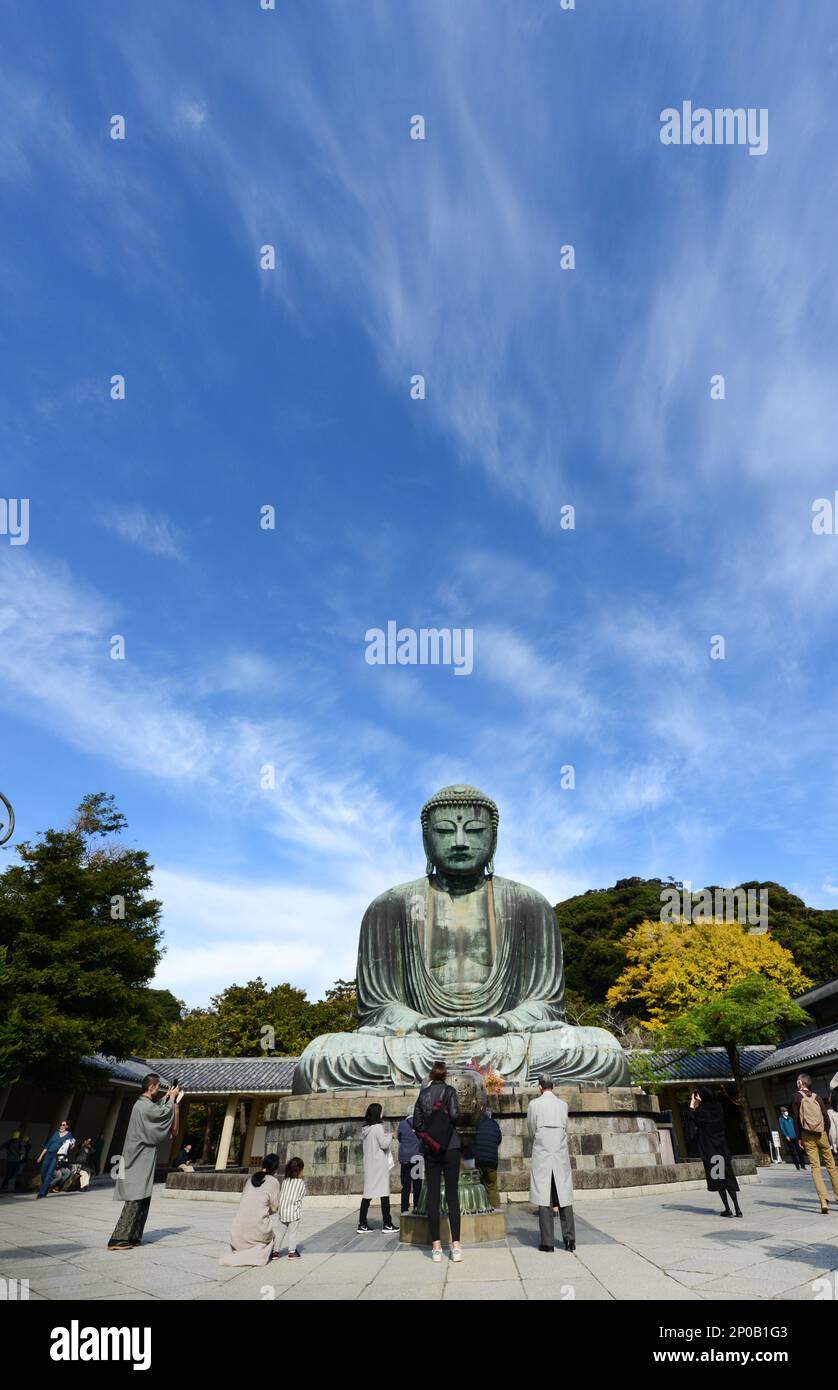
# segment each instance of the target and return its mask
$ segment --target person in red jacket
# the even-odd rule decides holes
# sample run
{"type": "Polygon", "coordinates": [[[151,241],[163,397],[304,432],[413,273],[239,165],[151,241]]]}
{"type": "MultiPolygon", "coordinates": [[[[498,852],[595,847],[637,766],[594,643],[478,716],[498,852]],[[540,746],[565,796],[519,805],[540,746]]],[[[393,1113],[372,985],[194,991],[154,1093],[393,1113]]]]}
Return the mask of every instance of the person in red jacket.
{"type": "Polygon", "coordinates": [[[807,1074],[801,1074],[797,1079],[798,1090],[792,1101],[793,1116],[800,1137],[799,1144],[808,1157],[817,1194],[819,1198],[822,1214],[828,1214],[828,1197],[821,1170],[821,1159],[825,1165],[830,1178],[835,1198],[838,1204],[838,1172],[829,1141],[830,1124],[828,1111],[821,1097],[815,1094],[812,1087],[812,1078],[807,1074]]]}

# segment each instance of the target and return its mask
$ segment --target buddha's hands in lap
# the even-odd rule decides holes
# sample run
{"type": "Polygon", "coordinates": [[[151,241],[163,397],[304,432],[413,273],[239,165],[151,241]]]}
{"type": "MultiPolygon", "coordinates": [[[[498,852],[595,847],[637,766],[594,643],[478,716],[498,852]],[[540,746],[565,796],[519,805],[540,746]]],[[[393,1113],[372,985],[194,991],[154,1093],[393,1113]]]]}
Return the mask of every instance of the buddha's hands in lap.
{"type": "Polygon", "coordinates": [[[419,1032],[419,1025],[424,1021],[423,1016],[415,1011],[390,1005],[375,1022],[365,1023],[357,1029],[355,1033],[368,1034],[381,1037],[387,1037],[412,1034],[419,1032]]]}
{"type": "Polygon", "coordinates": [[[503,1035],[507,1030],[502,1018],[481,1017],[449,1017],[424,1019],[417,1027],[417,1031],[420,1035],[440,1041],[472,1041],[482,1037],[503,1035]]]}

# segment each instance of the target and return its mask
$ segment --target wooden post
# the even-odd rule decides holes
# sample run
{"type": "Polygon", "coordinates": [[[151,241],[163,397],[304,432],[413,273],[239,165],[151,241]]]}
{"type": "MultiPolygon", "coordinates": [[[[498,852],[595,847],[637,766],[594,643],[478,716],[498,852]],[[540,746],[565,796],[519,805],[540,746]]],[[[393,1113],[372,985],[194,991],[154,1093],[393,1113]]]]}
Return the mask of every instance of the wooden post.
{"type": "Polygon", "coordinates": [[[259,1098],[254,1096],[250,1100],[250,1110],[245,1139],[242,1160],[242,1164],[245,1168],[249,1166],[259,1111],[262,1107],[259,1098]]]}
{"type": "Polygon", "coordinates": [[[232,1095],[228,1097],[215,1166],[216,1171],[225,1171],[227,1166],[235,1121],[238,1096],[232,1095]]]}
{"type": "Polygon", "coordinates": [[[212,1153],[215,1131],[215,1101],[211,1099],[206,1099],[201,1101],[205,1111],[205,1120],[203,1142],[200,1160],[201,1166],[208,1165],[212,1158],[212,1153]]]}
{"type": "MultiPolygon", "coordinates": [[[[171,1165],[186,1141],[187,1135],[188,1114],[190,1101],[187,1097],[179,1106],[179,1123],[177,1135],[173,1135],[169,1157],[169,1161],[171,1165]]],[[[193,1163],[195,1157],[193,1153],[193,1163]]]]}
{"type": "Polygon", "coordinates": [[[671,1112],[674,1130],[677,1141],[680,1162],[688,1161],[689,1157],[687,1143],[682,1120],[681,1110],[677,1100],[678,1088],[673,1088],[671,1092],[671,1099],[666,1106],[671,1112]]]}
{"type": "Polygon", "coordinates": [[[103,1145],[100,1156],[100,1172],[107,1172],[107,1163],[110,1153],[111,1146],[121,1110],[124,1093],[120,1087],[114,1089],[102,1132],[103,1138],[103,1145]]]}

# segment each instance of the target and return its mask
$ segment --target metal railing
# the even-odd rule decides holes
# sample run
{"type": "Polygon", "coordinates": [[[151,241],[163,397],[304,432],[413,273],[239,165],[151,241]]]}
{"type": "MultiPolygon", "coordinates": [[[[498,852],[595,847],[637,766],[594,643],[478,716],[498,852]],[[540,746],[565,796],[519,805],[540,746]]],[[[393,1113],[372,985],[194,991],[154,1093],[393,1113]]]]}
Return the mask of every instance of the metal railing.
{"type": "Polygon", "coordinates": [[[5,844],[11,837],[14,831],[15,822],[14,811],[12,805],[4,794],[0,791],[0,845],[5,844]],[[4,821],[7,816],[8,824],[4,826],[4,821]],[[3,808],[5,808],[6,817],[3,814],[3,808]]]}

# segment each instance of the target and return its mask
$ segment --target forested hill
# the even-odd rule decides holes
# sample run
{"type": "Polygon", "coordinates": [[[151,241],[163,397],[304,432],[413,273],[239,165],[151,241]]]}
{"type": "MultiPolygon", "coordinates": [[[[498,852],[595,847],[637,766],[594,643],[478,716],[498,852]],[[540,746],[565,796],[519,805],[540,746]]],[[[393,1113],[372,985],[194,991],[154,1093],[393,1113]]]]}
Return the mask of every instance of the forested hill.
{"type": "MultiPolygon", "coordinates": [[[[555,908],[562,934],[567,988],[588,1001],[602,1003],[609,987],[615,982],[626,962],[621,942],[626,932],[645,919],[659,919],[662,892],[675,886],[673,880],[631,878],[618,881],[612,888],[590,890],[559,903],[555,908]]],[[[813,909],[778,883],[753,881],[736,886],[748,890],[767,889],[768,923],[772,936],[793,953],[799,967],[817,983],[838,976],[838,909],[813,909]]],[[[693,888],[693,906],[697,905],[701,889],[693,888]]]]}

